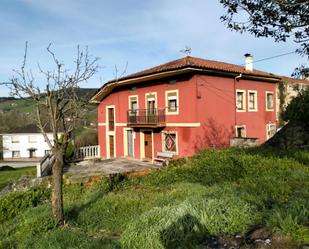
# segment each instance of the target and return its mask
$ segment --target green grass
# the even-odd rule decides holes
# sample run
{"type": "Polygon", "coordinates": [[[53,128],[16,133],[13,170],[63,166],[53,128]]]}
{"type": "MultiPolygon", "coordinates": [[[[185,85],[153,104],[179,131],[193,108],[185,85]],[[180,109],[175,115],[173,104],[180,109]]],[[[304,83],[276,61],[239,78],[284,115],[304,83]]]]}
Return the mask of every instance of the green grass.
{"type": "Polygon", "coordinates": [[[17,180],[22,176],[35,176],[36,174],[36,167],[24,167],[26,168],[21,168],[13,170],[8,170],[0,171],[0,190],[2,189],[9,184],[17,180]]]}
{"type": "Polygon", "coordinates": [[[22,194],[14,193],[0,199],[0,217],[3,217],[0,223],[0,248],[111,248],[115,249],[124,248],[132,249],[145,248],[155,249],[166,248],[204,248],[203,241],[212,236],[243,234],[249,231],[251,227],[257,224],[272,229],[274,233],[282,234],[298,245],[309,241],[308,235],[309,207],[309,151],[271,151],[259,148],[248,150],[230,149],[219,151],[204,151],[185,162],[174,163],[169,167],[146,176],[128,178],[116,177],[111,180],[103,180],[91,186],[76,184],[65,186],[64,193],[66,224],[64,228],[57,228],[52,218],[50,205],[47,201],[49,193],[41,189],[28,191],[22,194]]]}

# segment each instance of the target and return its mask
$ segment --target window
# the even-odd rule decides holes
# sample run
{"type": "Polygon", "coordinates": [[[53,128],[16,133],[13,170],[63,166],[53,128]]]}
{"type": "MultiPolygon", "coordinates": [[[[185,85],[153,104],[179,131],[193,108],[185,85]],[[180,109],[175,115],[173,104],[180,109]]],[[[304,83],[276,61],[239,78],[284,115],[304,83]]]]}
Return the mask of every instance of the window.
{"type": "Polygon", "coordinates": [[[239,138],[245,138],[246,136],[246,127],[243,125],[239,125],[241,126],[237,126],[235,127],[236,137],[239,138]]]}
{"type": "Polygon", "coordinates": [[[138,96],[136,95],[132,96],[129,96],[129,110],[134,111],[136,111],[138,108],[138,96]]]}
{"type": "Polygon", "coordinates": [[[269,111],[273,111],[274,109],[274,96],[273,92],[266,92],[266,110],[269,111]]]}
{"type": "Polygon", "coordinates": [[[20,151],[12,151],[12,158],[20,158],[20,151]]]}
{"type": "Polygon", "coordinates": [[[267,129],[266,127],[267,131],[267,140],[274,136],[276,132],[276,124],[270,123],[266,125],[267,129]]]}
{"type": "Polygon", "coordinates": [[[236,107],[238,112],[244,112],[246,109],[246,100],[245,91],[243,90],[237,90],[236,93],[236,107]]]}
{"type": "Polygon", "coordinates": [[[248,91],[248,111],[257,111],[257,91],[248,91]]]}
{"type": "Polygon", "coordinates": [[[37,141],[37,137],[35,135],[32,135],[28,136],[28,142],[31,143],[36,143],[37,141]]]}
{"type": "Polygon", "coordinates": [[[20,136],[12,136],[12,143],[19,143],[20,142],[19,137],[20,136]]]}
{"type": "Polygon", "coordinates": [[[166,114],[177,114],[179,113],[179,109],[178,90],[170,90],[172,91],[167,91],[165,92],[166,98],[166,105],[167,107],[166,114]]]}
{"type": "Polygon", "coordinates": [[[106,109],[108,110],[108,130],[110,131],[114,131],[115,122],[114,119],[114,108],[110,108],[106,109]]]}
{"type": "Polygon", "coordinates": [[[162,148],[164,152],[171,152],[177,154],[178,152],[178,143],[177,132],[163,132],[162,135],[162,148]]]}
{"type": "Polygon", "coordinates": [[[46,155],[51,155],[52,153],[52,151],[50,150],[45,150],[44,153],[46,155]]]}

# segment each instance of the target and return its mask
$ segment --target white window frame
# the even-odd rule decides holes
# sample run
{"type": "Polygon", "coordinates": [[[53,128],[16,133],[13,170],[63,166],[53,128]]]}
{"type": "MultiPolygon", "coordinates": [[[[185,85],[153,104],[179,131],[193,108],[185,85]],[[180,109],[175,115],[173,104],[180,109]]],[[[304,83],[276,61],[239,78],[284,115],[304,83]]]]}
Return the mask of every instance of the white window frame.
{"type": "Polygon", "coordinates": [[[256,90],[248,90],[248,112],[257,112],[258,110],[258,94],[256,90]],[[250,108],[250,94],[254,93],[252,94],[254,94],[255,108],[253,109],[250,108]]]}
{"type": "Polygon", "coordinates": [[[165,91],[165,97],[166,115],[178,115],[179,113],[179,109],[180,105],[179,104],[179,90],[177,89],[173,90],[169,90],[165,91]],[[169,111],[169,99],[171,99],[167,96],[171,93],[176,93],[176,101],[177,105],[176,107],[176,111],[169,111]]]}
{"type": "Polygon", "coordinates": [[[274,136],[275,135],[271,136],[269,135],[270,127],[270,126],[274,126],[275,128],[275,133],[273,134],[275,134],[277,130],[277,126],[276,123],[270,123],[266,124],[266,140],[267,140],[274,136]]]}
{"type": "Polygon", "coordinates": [[[137,103],[137,109],[139,109],[139,102],[138,95],[129,95],[128,98],[128,109],[131,110],[131,107],[132,99],[135,98],[137,103]]]}
{"type": "Polygon", "coordinates": [[[12,157],[13,159],[16,158],[21,158],[21,156],[20,151],[15,150],[17,151],[13,150],[12,153],[12,157]],[[13,156],[14,154],[14,152],[18,152],[18,156],[16,157],[13,156]]]}
{"type": "Polygon", "coordinates": [[[37,136],[35,135],[29,135],[28,138],[28,142],[31,143],[37,143],[37,136]]]}
{"type": "Polygon", "coordinates": [[[246,138],[247,136],[247,132],[246,125],[236,125],[235,128],[235,137],[238,138],[246,138]],[[244,128],[244,137],[238,137],[237,134],[238,136],[237,132],[238,127],[239,128],[244,128]]]}
{"type": "Polygon", "coordinates": [[[275,102],[274,104],[275,100],[275,96],[273,91],[266,91],[265,93],[265,97],[266,111],[274,111],[274,110],[275,102]],[[273,108],[269,109],[271,108],[268,108],[268,94],[272,94],[273,96],[273,108]]]}
{"type": "Polygon", "coordinates": [[[157,92],[149,92],[145,93],[145,109],[149,108],[148,107],[148,97],[152,95],[156,96],[155,97],[155,108],[157,109],[158,102],[157,99],[157,92]]]}
{"type": "Polygon", "coordinates": [[[105,125],[106,132],[105,136],[106,140],[106,158],[109,159],[110,157],[110,149],[109,136],[111,135],[113,136],[114,144],[114,158],[116,158],[116,151],[117,147],[116,142],[116,112],[115,105],[108,105],[105,107],[106,121],[106,127],[105,125]],[[108,109],[109,109],[112,108],[114,109],[114,130],[112,131],[109,130],[109,122],[108,113],[108,109]]]}
{"type": "Polygon", "coordinates": [[[11,136],[11,143],[20,143],[20,137],[16,135],[12,135],[14,136],[11,136]]]}
{"type": "Polygon", "coordinates": [[[236,107],[235,107],[237,112],[246,112],[246,90],[242,90],[238,89],[236,91],[235,101],[236,99],[236,107]],[[243,95],[243,109],[239,109],[238,106],[238,99],[237,97],[238,93],[242,93],[243,95]]]}
{"type": "Polygon", "coordinates": [[[166,152],[171,153],[175,155],[178,155],[179,151],[178,144],[178,132],[176,131],[162,131],[161,135],[162,147],[162,152],[166,152]],[[165,138],[166,134],[169,134],[167,133],[175,134],[176,136],[175,142],[176,144],[176,150],[175,152],[171,151],[166,151],[165,148],[165,138]]]}

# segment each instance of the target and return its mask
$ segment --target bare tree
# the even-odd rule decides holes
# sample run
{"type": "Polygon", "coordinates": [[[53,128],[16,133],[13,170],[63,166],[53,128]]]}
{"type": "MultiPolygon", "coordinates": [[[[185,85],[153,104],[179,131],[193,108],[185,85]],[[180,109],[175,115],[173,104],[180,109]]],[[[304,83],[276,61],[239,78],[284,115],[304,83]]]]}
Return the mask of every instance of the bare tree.
{"type": "Polygon", "coordinates": [[[55,70],[45,70],[38,66],[39,72],[43,77],[44,81],[44,87],[40,87],[41,83],[36,80],[31,70],[26,70],[27,50],[27,44],[26,42],[25,52],[22,65],[20,69],[14,70],[14,76],[7,82],[2,84],[8,85],[11,90],[11,94],[20,98],[29,97],[35,104],[35,109],[36,123],[49,146],[55,158],[52,168],[52,198],[51,196],[53,216],[60,226],[64,224],[62,184],[62,178],[65,153],[68,145],[72,140],[74,129],[83,109],[77,93],[80,83],[84,82],[91,78],[98,70],[98,58],[94,58],[88,54],[88,49],[80,50],[78,45],[76,58],[74,62],[74,68],[71,70],[66,69],[64,64],[58,60],[51,48],[51,43],[47,48],[47,52],[51,58],[55,66],[55,70]],[[46,134],[49,129],[53,134],[53,138],[51,141],[46,134]]]}

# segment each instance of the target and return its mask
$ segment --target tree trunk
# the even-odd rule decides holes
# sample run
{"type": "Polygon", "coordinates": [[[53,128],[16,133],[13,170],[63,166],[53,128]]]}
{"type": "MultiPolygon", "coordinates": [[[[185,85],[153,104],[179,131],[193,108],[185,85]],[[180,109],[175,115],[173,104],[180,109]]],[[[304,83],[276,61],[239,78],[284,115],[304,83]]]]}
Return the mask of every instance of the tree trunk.
{"type": "Polygon", "coordinates": [[[63,204],[62,182],[62,173],[64,161],[64,157],[62,152],[55,154],[55,161],[52,170],[53,170],[52,181],[52,209],[53,215],[59,226],[60,226],[64,225],[63,204]]]}

